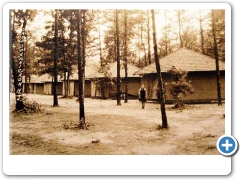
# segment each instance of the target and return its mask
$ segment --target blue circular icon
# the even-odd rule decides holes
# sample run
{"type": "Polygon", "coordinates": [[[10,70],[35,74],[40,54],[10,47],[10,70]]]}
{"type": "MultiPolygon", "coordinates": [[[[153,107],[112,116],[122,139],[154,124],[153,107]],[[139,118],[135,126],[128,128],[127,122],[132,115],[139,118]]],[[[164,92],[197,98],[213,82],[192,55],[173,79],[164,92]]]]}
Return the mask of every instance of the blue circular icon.
{"type": "Polygon", "coordinates": [[[238,147],[238,143],[236,139],[232,136],[231,136],[224,135],[220,137],[217,142],[217,148],[220,153],[225,156],[229,156],[234,154],[236,151],[238,147]]]}

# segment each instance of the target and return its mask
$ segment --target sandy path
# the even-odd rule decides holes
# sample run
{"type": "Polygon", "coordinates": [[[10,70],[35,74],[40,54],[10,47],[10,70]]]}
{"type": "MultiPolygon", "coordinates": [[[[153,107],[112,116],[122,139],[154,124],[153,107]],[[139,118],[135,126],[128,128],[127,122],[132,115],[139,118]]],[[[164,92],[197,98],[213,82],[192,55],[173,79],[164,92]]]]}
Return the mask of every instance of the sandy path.
{"type": "MultiPolygon", "coordinates": [[[[122,102],[122,106],[116,106],[116,101],[112,100],[104,100],[85,98],[86,121],[92,125],[89,130],[63,129],[65,125],[70,126],[78,124],[78,102],[74,99],[59,99],[59,103],[60,107],[52,108],[52,96],[31,95],[27,95],[29,100],[35,100],[43,105],[44,113],[33,116],[28,114],[24,118],[14,117],[10,127],[12,133],[36,134],[46,141],[55,141],[61,145],[69,145],[83,149],[78,153],[101,154],[218,154],[215,143],[219,137],[224,134],[224,128],[225,120],[223,116],[225,110],[224,106],[218,106],[215,104],[195,105],[191,105],[182,111],[172,109],[170,105],[166,106],[169,128],[168,130],[157,130],[157,126],[161,123],[161,114],[159,108],[159,104],[147,103],[145,109],[141,109],[140,103],[135,100],[130,100],[128,104],[122,102]],[[97,139],[101,141],[97,144],[92,144],[91,141],[97,139]]],[[[63,151],[67,154],[72,152],[67,150],[63,151]]],[[[15,98],[11,97],[12,101],[15,98]]]]}

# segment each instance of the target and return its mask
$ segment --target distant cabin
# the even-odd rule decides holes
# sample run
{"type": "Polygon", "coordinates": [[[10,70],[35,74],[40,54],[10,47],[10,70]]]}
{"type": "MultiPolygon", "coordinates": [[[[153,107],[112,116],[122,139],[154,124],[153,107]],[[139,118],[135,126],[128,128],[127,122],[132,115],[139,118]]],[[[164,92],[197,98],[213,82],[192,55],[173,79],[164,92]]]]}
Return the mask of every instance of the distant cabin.
{"type": "MultiPolygon", "coordinates": [[[[116,82],[117,80],[117,62],[112,62],[114,63],[109,63],[105,68],[105,72],[98,72],[90,76],[89,78],[91,81],[91,97],[94,98],[109,98],[114,99],[116,98],[117,88],[116,82]]],[[[130,100],[131,98],[136,99],[138,96],[138,89],[140,88],[141,84],[141,77],[138,75],[133,74],[141,69],[133,65],[129,64],[127,65],[128,69],[128,76],[126,80],[125,76],[125,72],[124,61],[120,61],[120,76],[121,80],[120,87],[121,92],[125,92],[126,83],[128,86],[128,96],[130,100]]]]}
{"type": "MultiPolygon", "coordinates": [[[[52,95],[53,93],[53,78],[51,75],[47,74],[44,74],[39,76],[37,75],[31,75],[30,78],[30,82],[28,76],[26,83],[25,80],[25,76],[23,76],[23,94],[25,91],[25,87],[26,89],[26,93],[37,94],[43,94],[52,95]]],[[[62,95],[63,83],[60,79],[60,75],[58,78],[59,81],[57,87],[57,91],[58,95],[62,95]]]]}
{"type": "MultiPolygon", "coordinates": [[[[53,95],[53,86],[54,78],[52,75],[48,74],[44,74],[39,76],[37,75],[31,75],[30,80],[30,84],[28,77],[26,83],[25,82],[25,78],[23,75],[23,94],[25,91],[25,87],[27,91],[26,93],[38,94],[53,95]]],[[[84,93],[85,97],[90,97],[91,95],[91,81],[89,78],[89,76],[97,72],[98,66],[97,68],[97,63],[93,62],[95,63],[90,63],[85,66],[85,80],[84,93]]],[[[79,87],[78,72],[76,68],[74,71],[73,69],[73,73],[69,78],[69,85],[68,89],[69,93],[69,96],[78,96],[79,90],[78,92],[79,87]]],[[[63,77],[58,76],[57,93],[59,95],[65,95],[65,83],[67,83],[64,79],[63,77]]],[[[14,88],[12,88],[12,92],[14,92],[14,88]]],[[[14,85],[11,86],[14,87],[14,85]]]]}
{"type": "MultiPolygon", "coordinates": [[[[216,72],[216,68],[215,59],[205,55],[192,51],[194,50],[189,50],[185,48],[182,48],[160,59],[160,63],[161,69],[162,74],[163,84],[170,82],[172,75],[166,72],[174,65],[177,69],[181,68],[180,69],[188,72],[187,80],[190,80],[192,85],[194,88],[194,93],[186,96],[182,98],[184,102],[193,103],[206,103],[210,102],[217,101],[217,93],[216,72]]],[[[141,83],[144,84],[147,89],[148,93],[147,100],[157,100],[158,96],[157,87],[157,76],[155,62],[135,73],[142,76],[141,83]]],[[[225,62],[219,61],[220,76],[221,92],[221,96],[222,100],[225,100],[225,62]]],[[[173,100],[169,92],[165,92],[166,102],[172,102],[173,100]]]]}
{"type": "MultiPolygon", "coordinates": [[[[39,77],[41,78],[43,83],[44,83],[44,94],[51,95],[53,95],[53,89],[54,77],[48,74],[45,74],[39,77]]],[[[58,76],[57,91],[57,95],[62,95],[63,93],[63,81],[62,81],[60,76],[58,76]]]]}
{"type": "MultiPolygon", "coordinates": [[[[91,78],[90,80],[91,75],[92,75],[97,72],[97,71],[99,67],[98,68],[98,63],[90,63],[85,66],[85,78],[84,95],[86,97],[91,97],[91,78]]],[[[73,87],[71,92],[69,93],[72,94],[77,97],[79,93],[79,85],[78,76],[78,72],[74,71],[76,72],[71,76],[70,77],[70,81],[71,87],[73,87]]]]}

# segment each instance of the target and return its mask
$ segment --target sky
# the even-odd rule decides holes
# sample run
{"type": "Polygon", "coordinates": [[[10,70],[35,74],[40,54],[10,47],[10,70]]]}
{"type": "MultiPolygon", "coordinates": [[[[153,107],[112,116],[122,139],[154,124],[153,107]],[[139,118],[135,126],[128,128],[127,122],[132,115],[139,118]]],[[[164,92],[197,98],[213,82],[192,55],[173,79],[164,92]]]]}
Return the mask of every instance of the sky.
{"type": "Polygon", "coordinates": [[[38,10],[38,13],[37,14],[32,22],[28,23],[27,28],[27,29],[31,31],[33,36],[35,36],[38,41],[40,41],[42,36],[47,32],[45,28],[46,22],[46,21],[50,20],[54,20],[53,19],[50,15],[46,14],[44,14],[44,10],[38,10]]]}
{"type": "MultiPolygon", "coordinates": [[[[49,14],[43,13],[48,9],[41,9],[43,10],[38,10],[38,12],[36,16],[32,22],[28,23],[27,28],[28,30],[32,30],[32,32],[33,36],[37,37],[37,40],[41,40],[41,36],[45,34],[46,33],[45,26],[46,23],[45,22],[49,20],[53,21],[53,19],[49,14]]],[[[155,17],[156,23],[157,37],[160,39],[162,36],[162,29],[165,25],[164,10],[156,10],[156,14],[155,17]]],[[[168,18],[172,18],[171,19],[176,22],[173,24],[172,25],[174,29],[178,29],[176,16],[175,13],[175,12],[168,10],[167,13],[167,23],[171,21],[168,20],[168,18]],[[175,23],[175,28],[174,26],[175,23]]],[[[199,29],[199,25],[197,19],[195,18],[196,19],[191,18],[186,24],[191,24],[197,30],[199,29]]],[[[190,17],[197,17],[198,11],[199,10],[192,10],[188,9],[186,13],[187,16],[190,17]]],[[[105,25],[101,25],[101,31],[102,36],[104,34],[104,30],[108,29],[107,28],[105,25]]],[[[206,9],[207,10],[202,10],[203,15],[205,15],[210,11],[206,9]]]]}

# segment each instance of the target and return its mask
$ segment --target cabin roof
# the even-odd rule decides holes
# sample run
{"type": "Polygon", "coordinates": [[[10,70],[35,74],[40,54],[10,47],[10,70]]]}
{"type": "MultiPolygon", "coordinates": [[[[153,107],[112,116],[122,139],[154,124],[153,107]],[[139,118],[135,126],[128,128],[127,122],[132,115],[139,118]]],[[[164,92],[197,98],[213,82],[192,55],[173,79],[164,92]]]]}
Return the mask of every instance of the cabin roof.
{"type": "MultiPolygon", "coordinates": [[[[98,78],[109,77],[116,78],[117,76],[117,62],[112,62],[114,63],[108,63],[110,64],[106,65],[106,72],[97,72],[91,75],[90,78],[98,78]]],[[[136,72],[140,70],[139,68],[133,65],[129,64],[127,65],[128,71],[127,70],[128,74],[128,77],[140,77],[134,73],[136,73],[136,72]]],[[[120,61],[120,77],[125,77],[125,63],[124,61],[120,61]]]]}
{"type": "MultiPolygon", "coordinates": [[[[164,57],[159,60],[161,68],[161,72],[166,72],[173,66],[174,66],[179,69],[190,72],[201,71],[215,71],[216,69],[215,59],[197,52],[184,48],[180,48],[180,49],[164,57]]],[[[137,75],[156,73],[156,68],[155,63],[153,63],[149,65],[140,70],[141,71],[136,72],[137,75]]],[[[219,70],[225,70],[225,62],[221,61],[219,61],[219,70]]]]}

